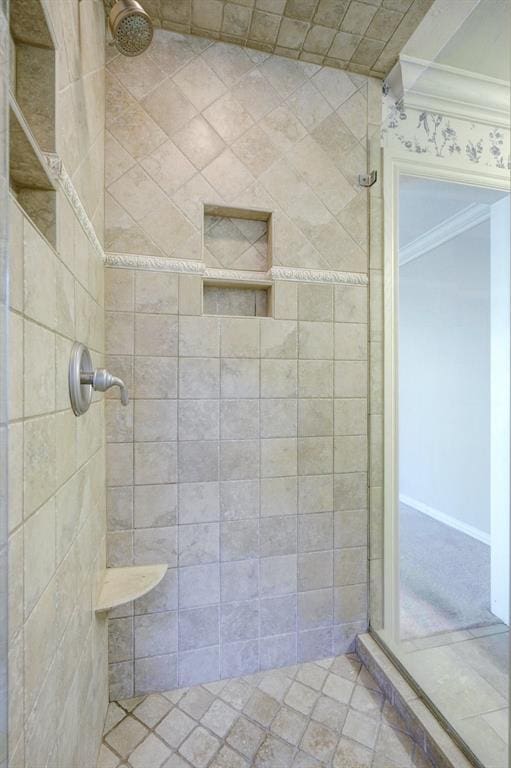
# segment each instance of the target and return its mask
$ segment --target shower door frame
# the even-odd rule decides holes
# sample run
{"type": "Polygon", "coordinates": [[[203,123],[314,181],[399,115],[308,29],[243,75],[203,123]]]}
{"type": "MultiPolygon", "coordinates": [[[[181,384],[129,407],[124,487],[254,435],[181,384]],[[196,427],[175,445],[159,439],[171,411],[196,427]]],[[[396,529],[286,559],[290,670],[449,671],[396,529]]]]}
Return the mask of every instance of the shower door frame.
{"type": "Polygon", "coordinates": [[[399,260],[399,182],[401,176],[407,175],[437,181],[443,181],[471,186],[510,191],[509,179],[485,169],[464,170],[425,160],[421,160],[383,149],[383,196],[384,204],[383,227],[383,240],[384,352],[383,356],[384,376],[384,396],[383,401],[384,429],[383,528],[383,628],[372,630],[394,655],[400,636],[400,588],[399,491],[399,260]]]}

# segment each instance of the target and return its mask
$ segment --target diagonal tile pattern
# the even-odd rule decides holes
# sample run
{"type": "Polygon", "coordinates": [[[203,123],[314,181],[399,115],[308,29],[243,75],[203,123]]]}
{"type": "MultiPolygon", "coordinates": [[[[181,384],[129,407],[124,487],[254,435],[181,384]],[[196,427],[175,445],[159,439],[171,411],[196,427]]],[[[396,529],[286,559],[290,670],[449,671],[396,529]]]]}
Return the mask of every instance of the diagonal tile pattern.
{"type": "MultiPolygon", "coordinates": [[[[106,251],[187,259],[202,259],[203,202],[272,211],[275,238],[271,261],[278,265],[363,272],[367,270],[367,192],[358,186],[358,173],[365,170],[369,99],[379,97],[379,81],[355,74],[163,30],[157,30],[151,48],[134,62],[110,50],[107,72],[106,193],[106,251]]],[[[261,269],[254,248],[236,267],[261,269]]],[[[216,266],[210,252],[205,261],[216,266]]]]}
{"type": "Polygon", "coordinates": [[[164,28],[222,40],[291,58],[381,77],[389,71],[402,47],[416,28],[431,5],[432,0],[144,0],[143,4],[155,24],[164,28]]]}
{"type": "Polygon", "coordinates": [[[423,768],[433,768],[418,744],[414,742],[404,723],[354,654],[234,679],[111,703],[108,711],[98,768],[285,768],[423,768]]]}
{"type": "Polygon", "coordinates": [[[269,268],[268,257],[267,221],[250,220],[228,217],[221,217],[206,215],[204,219],[204,258],[207,266],[216,268],[254,270],[265,272],[269,268]]]}

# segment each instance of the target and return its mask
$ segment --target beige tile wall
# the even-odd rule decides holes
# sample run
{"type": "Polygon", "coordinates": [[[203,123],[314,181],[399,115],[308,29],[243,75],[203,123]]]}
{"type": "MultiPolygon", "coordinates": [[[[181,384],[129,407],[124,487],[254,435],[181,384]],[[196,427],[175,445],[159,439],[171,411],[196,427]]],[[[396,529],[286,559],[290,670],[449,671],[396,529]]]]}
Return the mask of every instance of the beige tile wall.
{"type": "Polygon", "coordinates": [[[203,202],[272,211],[273,228],[272,259],[274,265],[367,272],[367,192],[357,185],[357,175],[366,168],[367,84],[379,82],[365,77],[195,37],[157,30],[148,52],[132,60],[115,53],[107,65],[106,166],[106,218],[105,247],[107,251],[188,259],[202,259],[203,202]]]}
{"type": "MultiPolygon", "coordinates": [[[[108,365],[126,377],[133,398],[127,410],[109,397],[107,415],[109,561],[111,565],[163,561],[170,567],[162,586],[143,599],[112,614],[110,621],[110,691],[113,698],[235,675],[344,651],[367,624],[367,287],[275,281],[273,318],[222,318],[201,316],[201,277],[171,272],[108,268],[106,286],[106,342],[108,365]]],[[[202,260],[203,203],[253,208],[273,212],[273,264],[368,273],[367,193],[357,185],[357,175],[367,167],[367,89],[380,91],[376,80],[160,30],[150,51],[136,62],[116,56],[109,61],[106,154],[107,201],[106,250],[124,254],[202,260]]]]}
{"type": "Polygon", "coordinates": [[[195,312],[186,299],[192,290],[200,291],[200,278],[139,270],[107,269],[106,355],[111,369],[121,370],[130,383],[133,398],[127,410],[115,399],[107,399],[109,564],[115,566],[165,561],[170,566],[165,581],[151,595],[115,612],[110,621],[111,697],[119,697],[239,675],[345,651],[366,624],[367,592],[367,287],[280,283],[276,286],[275,318],[201,317],[199,293],[195,312]]]}
{"type": "MultiPolygon", "coordinates": [[[[99,577],[105,563],[105,460],[103,403],[97,398],[86,415],[77,420],[70,408],[67,386],[67,366],[72,343],[76,338],[90,345],[95,363],[100,361],[104,352],[103,264],[61,188],[57,193],[57,250],[52,249],[12,199],[10,209],[10,314],[9,493],[10,559],[9,590],[9,738],[10,764],[15,768],[94,766],[100,740],[107,698],[107,645],[105,620],[96,618],[93,609],[99,577]]],[[[56,103],[57,107],[56,148],[100,239],[103,229],[104,23],[102,4],[95,0],[75,0],[65,3],[49,2],[45,6],[57,47],[56,103]]]]}

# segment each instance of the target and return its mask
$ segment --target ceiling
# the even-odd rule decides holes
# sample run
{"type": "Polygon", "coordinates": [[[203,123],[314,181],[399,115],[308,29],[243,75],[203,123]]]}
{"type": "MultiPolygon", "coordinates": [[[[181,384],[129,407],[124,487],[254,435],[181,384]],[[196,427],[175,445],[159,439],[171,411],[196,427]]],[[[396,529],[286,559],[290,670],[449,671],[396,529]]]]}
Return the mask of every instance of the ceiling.
{"type": "Polygon", "coordinates": [[[509,195],[508,191],[487,188],[409,176],[401,176],[400,181],[399,206],[399,241],[402,248],[452,217],[466,211],[473,204],[490,206],[502,198],[509,195]]]}
{"type": "Polygon", "coordinates": [[[327,65],[381,78],[390,70],[403,46],[431,6],[434,0],[239,0],[232,2],[225,0],[140,0],[156,25],[169,29],[222,40],[289,57],[323,65],[327,65]]]}
{"type": "Polygon", "coordinates": [[[475,8],[437,57],[437,63],[447,65],[503,80],[509,81],[511,68],[509,33],[511,26],[511,3],[505,0],[481,0],[475,8]]]}

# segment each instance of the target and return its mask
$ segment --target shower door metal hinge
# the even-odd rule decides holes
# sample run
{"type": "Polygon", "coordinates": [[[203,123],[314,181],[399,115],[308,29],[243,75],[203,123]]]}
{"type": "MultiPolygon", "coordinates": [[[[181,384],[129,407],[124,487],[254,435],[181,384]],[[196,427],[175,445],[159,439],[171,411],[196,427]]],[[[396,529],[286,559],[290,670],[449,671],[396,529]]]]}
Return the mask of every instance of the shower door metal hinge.
{"type": "Polygon", "coordinates": [[[358,181],[360,186],[367,187],[371,187],[376,183],[377,179],[377,171],[374,170],[369,173],[363,174],[358,174],[358,181]]]}

